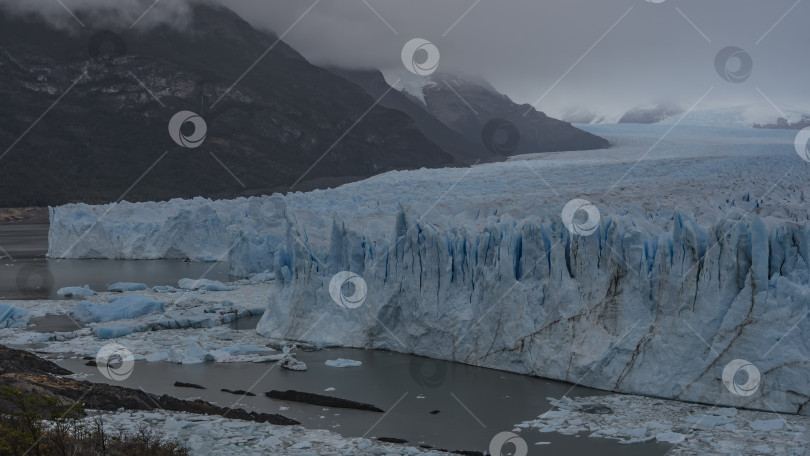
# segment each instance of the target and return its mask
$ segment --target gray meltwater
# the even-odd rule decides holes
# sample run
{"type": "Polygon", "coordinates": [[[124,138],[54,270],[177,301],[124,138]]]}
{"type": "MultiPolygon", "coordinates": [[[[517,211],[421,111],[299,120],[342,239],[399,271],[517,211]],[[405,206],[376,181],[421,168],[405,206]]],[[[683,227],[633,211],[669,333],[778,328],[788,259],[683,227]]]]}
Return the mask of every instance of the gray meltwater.
{"type": "Polygon", "coordinates": [[[204,278],[223,281],[229,281],[227,262],[209,263],[186,263],[181,260],[139,260],[135,261],[96,259],[83,260],[67,259],[46,259],[48,237],[48,224],[20,224],[0,224],[0,295],[0,299],[55,299],[57,290],[62,287],[88,285],[95,291],[106,291],[108,285],[118,282],[133,282],[144,283],[148,286],[165,285],[176,286],[180,278],[204,278]]]}
{"type": "MultiPolygon", "coordinates": [[[[500,432],[513,430],[515,425],[552,409],[545,397],[602,395],[606,393],[563,383],[456,363],[382,351],[335,348],[314,352],[298,352],[298,358],[310,367],[307,372],[293,372],[266,363],[211,363],[184,365],[163,362],[151,363],[137,361],[130,378],[118,384],[103,377],[95,367],[85,366],[85,361],[68,358],[57,363],[75,372],[86,372],[92,376],[88,380],[138,388],[157,394],[167,394],[184,399],[199,398],[221,405],[284,415],[296,419],[309,428],[327,429],[348,437],[389,437],[405,439],[413,446],[424,444],[451,450],[485,451],[492,437],[500,432]],[[324,407],[270,399],[264,396],[266,391],[288,389],[338,397],[371,404],[383,409],[387,414],[324,407]],[[343,358],[362,361],[362,366],[342,368],[325,366],[325,360],[343,358]],[[254,392],[256,396],[250,397],[221,392],[222,388],[254,392]],[[173,387],[175,381],[198,384],[207,390],[173,387]]],[[[623,445],[611,440],[539,432],[535,429],[528,429],[519,434],[528,442],[530,455],[583,454],[618,455],[664,455],[672,446],[654,443],[623,445]],[[538,441],[551,443],[535,445],[538,441]]]]}

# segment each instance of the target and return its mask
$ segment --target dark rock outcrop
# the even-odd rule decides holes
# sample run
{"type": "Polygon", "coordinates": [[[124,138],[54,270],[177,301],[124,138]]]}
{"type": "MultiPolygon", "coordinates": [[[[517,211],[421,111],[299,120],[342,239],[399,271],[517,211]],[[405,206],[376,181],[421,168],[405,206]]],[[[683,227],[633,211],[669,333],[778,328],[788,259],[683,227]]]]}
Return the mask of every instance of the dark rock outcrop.
{"type": "Polygon", "coordinates": [[[375,412],[383,412],[383,410],[375,406],[350,400],[329,396],[311,393],[302,392],[291,390],[283,391],[273,390],[264,394],[268,397],[274,399],[298,402],[333,408],[341,408],[370,411],[375,412]]]}
{"type": "Polygon", "coordinates": [[[801,130],[810,127],[810,115],[802,115],[800,119],[796,122],[790,122],[787,118],[779,117],[775,123],[767,124],[754,124],[752,127],[762,129],[773,129],[796,130],[801,130]]]}
{"type": "Polygon", "coordinates": [[[188,388],[199,389],[206,389],[206,388],[200,385],[191,383],[187,383],[178,381],[176,381],[173,386],[178,387],[188,388]]]}
{"type": "Polygon", "coordinates": [[[251,397],[253,397],[257,395],[254,393],[242,390],[231,390],[223,388],[219,391],[224,392],[225,392],[237,395],[241,395],[251,397]]]}

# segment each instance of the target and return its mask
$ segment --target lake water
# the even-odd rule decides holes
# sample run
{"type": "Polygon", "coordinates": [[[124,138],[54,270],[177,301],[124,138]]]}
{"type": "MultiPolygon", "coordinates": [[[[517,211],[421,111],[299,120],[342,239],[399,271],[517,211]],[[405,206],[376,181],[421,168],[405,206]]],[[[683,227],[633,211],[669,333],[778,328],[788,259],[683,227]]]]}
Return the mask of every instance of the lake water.
{"type": "MultiPolygon", "coordinates": [[[[513,429],[514,425],[552,409],[545,397],[600,395],[605,393],[564,383],[460,364],[383,351],[344,349],[329,349],[321,351],[298,353],[298,357],[310,367],[305,373],[280,369],[273,364],[245,363],[210,363],[183,365],[162,362],[150,363],[138,361],[130,378],[117,384],[186,399],[201,398],[221,405],[282,414],[300,421],[305,427],[331,430],[345,436],[392,437],[408,440],[413,445],[424,444],[452,450],[484,451],[495,434],[513,429]],[[323,410],[323,407],[268,399],[263,393],[272,390],[294,390],[331,395],[375,405],[385,410],[386,414],[340,409],[323,410]],[[326,360],[340,357],[362,361],[362,367],[336,368],[324,365],[326,360]],[[247,397],[221,392],[221,388],[253,391],[257,396],[247,397]],[[208,389],[202,390],[173,387],[175,381],[199,384],[208,389]]],[[[227,263],[206,264],[167,260],[145,261],[89,260],[49,260],[44,257],[47,250],[47,225],[0,225],[0,255],[10,255],[0,259],[0,299],[38,299],[54,297],[58,287],[88,284],[98,291],[117,281],[143,282],[150,286],[171,284],[184,277],[228,280],[227,263]]],[[[529,445],[529,455],[569,454],[630,455],[664,455],[672,446],[656,443],[625,445],[609,440],[541,433],[530,429],[522,434],[529,445]],[[538,442],[551,442],[547,445],[534,445],[538,442]]],[[[90,381],[113,383],[84,361],[66,358],[57,363],[74,372],[86,372],[90,381]]],[[[36,321],[42,330],[73,329],[72,322],[50,316],[36,321]]],[[[239,319],[230,326],[234,329],[252,331],[259,317],[239,319]]]]}
{"type": "MultiPolygon", "coordinates": [[[[604,392],[553,381],[461,364],[383,351],[336,348],[313,352],[298,352],[298,358],[308,364],[308,372],[297,372],[281,369],[273,364],[257,363],[210,363],[183,365],[162,362],[156,363],[136,362],[132,376],[120,383],[108,380],[84,361],[73,359],[57,361],[60,365],[75,372],[87,372],[91,381],[116,384],[186,399],[199,398],[225,406],[236,406],[251,410],[282,414],[300,421],[305,427],[331,430],[345,436],[390,437],[405,439],[412,444],[426,444],[452,450],[484,451],[495,434],[513,429],[514,425],[552,409],[545,397],[600,395],[604,392]],[[294,390],[334,396],[376,405],[388,414],[342,409],[326,409],[322,407],[267,398],[263,393],[273,390],[294,390]],[[362,361],[362,366],[345,368],[327,367],[325,360],[343,358],[362,361]],[[247,397],[221,392],[221,388],[251,391],[257,396],[247,397]],[[173,387],[175,380],[204,386],[207,390],[173,387]]],[[[664,455],[672,446],[663,444],[622,445],[610,440],[588,438],[586,434],[571,436],[527,430],[521,434],[529,445],[529,455],[570,454],[630,455],[664,455]],[[535,445],[536,442],[552,442],[548,445],[535,445]]]]}
{"type": "Polygon", "coordinates": [[[180,278],[204,278],[223,281],[229,281],[227,262],[210,263],[186,262],[179,260],[140,260],[136,261],[100,260],[46,259],[48,224],[0,224],[0,295],[0,299],[55,299],[57,290],[62,287],[88,285],[96,291],[106,291],[107,286],[117,282],[135,282],[144,283],[148,286],[165,285],[176,285],[180,278]]]}

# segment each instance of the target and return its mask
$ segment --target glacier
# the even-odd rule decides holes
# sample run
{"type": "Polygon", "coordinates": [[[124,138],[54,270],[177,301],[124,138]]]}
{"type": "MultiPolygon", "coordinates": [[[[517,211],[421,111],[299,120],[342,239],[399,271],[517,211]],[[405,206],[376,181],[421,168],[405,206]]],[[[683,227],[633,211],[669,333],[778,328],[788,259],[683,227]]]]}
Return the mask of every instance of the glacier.
{"type": "Polygon", "coordinates": [[[794,152],[794,132],[693,126],[588,125],[588,129],[615,144],[610,150],[539,154],[469,168],[392,172],[334,189],[222,201],[202,199],[92,206],[80,204],[52,208],[48,255],[54,258],[187,258],[203,261],[228,260],[232,275],[244,277],[270,270],[276,281],[257,331],[267,337],[343,346],[385,349],[544,377],[611,391],[789,413],[810,414],[810,318],[810,216],[805,199],[809,166],[794,152]],[[589,237],[571,234],[560,215],[566,202],[578,198],[593,202],[602,216],[589,237]],[[755,393],[739,396],[723,385],[723,368],[741,358],[762,372],[755,393]],[[329,292],[331,279],[344,270],[361,277],[368,291],[356,309],[337,303],[329,292]]]}

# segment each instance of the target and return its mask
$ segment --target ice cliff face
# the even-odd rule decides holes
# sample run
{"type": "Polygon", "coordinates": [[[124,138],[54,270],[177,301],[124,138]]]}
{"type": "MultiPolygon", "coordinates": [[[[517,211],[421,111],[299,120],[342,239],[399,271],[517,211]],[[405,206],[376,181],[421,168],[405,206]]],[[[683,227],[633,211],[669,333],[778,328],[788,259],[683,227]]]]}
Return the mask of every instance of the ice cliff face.
{"type": "Polygon", "coordinates": [[[49,256],[64,258],[146,259],[181,258],[203,261],[215,261],[227,258],[228,249],[226,235],[227,227],[233,224],[241,214],[227,201],[212,201],[201,197],[190,200],[173,200],[168,202],[128,203],[100,206],[73,204],[50,209],[49,256]]]}
{"type": "MultiPolygon", "coordinates": [[[[783,412],[810,414],[810,317],[810,225],[805,197],[807,165],[794,152],[792,132],[677,130],[660,140],[668,126],[637,127],[607,127],[622,145],[610,151],[565,153],[462,169],[428,170],[390,173],[331,190],[228,201],[197,200],[96,207],[77,205],[53,209],[50,256],[133,258],[187,257],[198,259],[228,257],[233,275],[274,271],[277,284],[257,330],[263,335],[345,346],[383,348],[557,379],[602,389],[783,412]],[[597,229],[589,236],[572,235],[561,219],[562,206],[573,197],[592,200],[603,214],[597,229]],[[751,395],[734,394],[722,383],[725,367],[738,358],[750,362],[762,376],[751,395]],[[329,292],[333,277],[344,270],[360,276],[368,289],[364,300],[341,307],[329,292]]],[[[746,373],[738,373],[729,384],[747,386],[746,373]]]]}
{"type": "Polygon", "coordinates": [[[313,252],[292,225],[274,253],[276,275],[283,282],[257,329],[263,335],[349,346],[382,348],[557,379],[603,389],[695,401],[808,414],[810,355],[808,301],[810,294],[810,225],[780,223],[770,228],[756,216],[725,220],[712,227],[700,227],[689,214],[678,212],[671,231],[653,236],[633,226],[631,220],[605,217],[598,231],[590,237],[572,236],[557,216],[525,222],[505,218],[476,232],[440,231],[417,221],[412,214],[400,213],[391,229],[397,236],[393,243],[372,239],[335,222],[327,251],[313,252]],[[747,359],[763,373],[758,392],[750,397],[736,396],[722,385],[723,367],[735,359],[747,359]],[[341,270],[353,271],[364,279],[369,289],[363,305],[355,309],[340,307],[329,295],[330,279],[341,270]]]}

